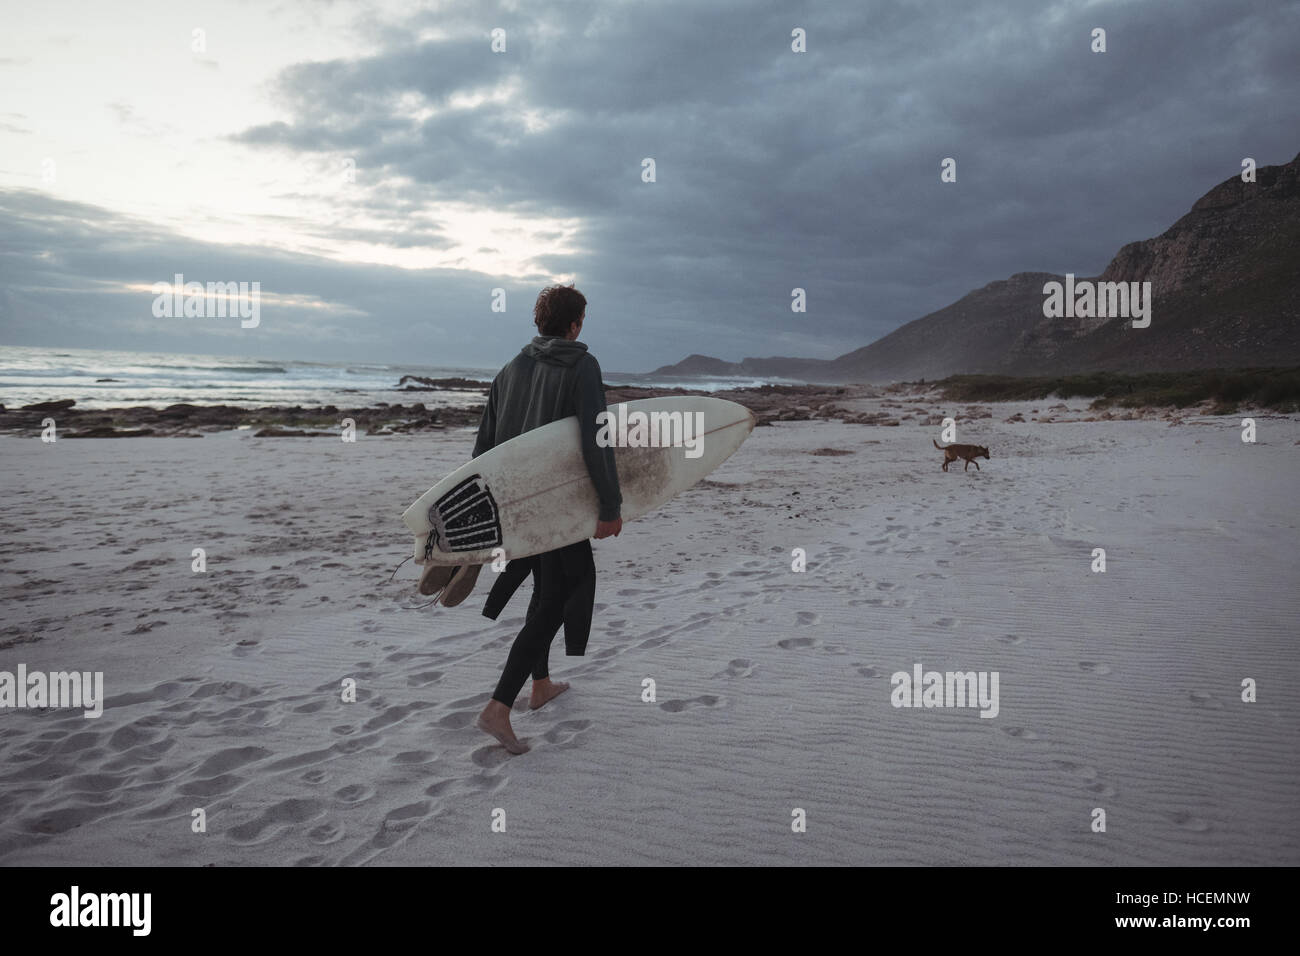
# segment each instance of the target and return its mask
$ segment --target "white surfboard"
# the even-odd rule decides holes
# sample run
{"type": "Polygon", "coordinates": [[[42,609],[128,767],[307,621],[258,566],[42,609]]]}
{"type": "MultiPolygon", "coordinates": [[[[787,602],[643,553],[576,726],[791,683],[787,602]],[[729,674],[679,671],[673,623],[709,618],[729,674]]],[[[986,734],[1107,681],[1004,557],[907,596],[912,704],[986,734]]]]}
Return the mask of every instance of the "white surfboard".
{"type": "MultiPolygon", "coordinates": [[[[405,511],[402,519],[413,534],[416,564],[487,564],[503,549],[506,559],[527,557],[593,537],[598,523],[598,498],[582,457],[577,417],[570,417],[530,431],[492,449],[443,478],[405,511]]],[[[737,403],[703,396],[672,396],[611,405],[610,435],[616,439],[614,450],[623,501],[621,511],[624,522],[645,515],[710,474],[739,448],[756,424],[752,412],[737,403]],[[632,447],[638,439],[668,441],[675,437],[684,444],[632,447]],[[637,434],[635,413],[644,413],[648,433],[637,434]],[[618,444],[619,424],[631,426],[623,437],[630,444],[618,444]]]]}

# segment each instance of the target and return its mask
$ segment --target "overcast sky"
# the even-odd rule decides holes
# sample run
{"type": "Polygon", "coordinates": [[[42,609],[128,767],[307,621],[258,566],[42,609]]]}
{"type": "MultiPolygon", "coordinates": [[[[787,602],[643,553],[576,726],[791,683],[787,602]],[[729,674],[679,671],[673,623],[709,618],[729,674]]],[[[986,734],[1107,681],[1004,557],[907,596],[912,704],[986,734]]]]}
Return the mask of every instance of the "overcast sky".
{"type": "Polygon", "coordinates": [[[498,367],[529,338],[535,294],[551,281],[575,282],[590,300],[584,337],[607,370],[644,371],[697,352],[735,360],[749,355],[838,356],[990,282],[1024,270],[1098,274],[1122,244],[1161,233],[1249,155],[1262,166],[1290,161],[1300,148],[1300,3],[1281,0],[938,2],[510,2],[382,3],[305,0],[115,2],[6,3],[0,43],[0,344],[118,348],[300,359],[498,367]],[[188,280],[260,282],[262,323],[153,317],[151,286],[178,273],[188,280]],[[807,313],[790,312],[792,288],[807,290],[807,313]],[[957,160],[957,182],[939,181],[944,158],[957,160]],[[1106,29],[1106,53],[1091,52],[1095,27],[1106,29]],[[492,312],[492,289],[505,289],[506,312],[492,312]],[[806,30],[807,53],[791,50],[794,29],[806,30]],[[653,158],[657,182],[641,181],[645,158],[653,158]],[[505,51],[493,52],[491,32],[504,29],[505,51]]]}

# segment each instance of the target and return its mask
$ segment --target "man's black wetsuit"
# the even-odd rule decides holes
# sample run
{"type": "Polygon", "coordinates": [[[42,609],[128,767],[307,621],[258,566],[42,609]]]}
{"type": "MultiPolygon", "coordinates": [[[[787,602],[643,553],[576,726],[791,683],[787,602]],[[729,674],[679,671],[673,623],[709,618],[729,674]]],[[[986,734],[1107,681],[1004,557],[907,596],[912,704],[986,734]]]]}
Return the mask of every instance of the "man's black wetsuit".
{"type": "MultiPolygon", "coordinates": [[[[599,521],[619,519],[621,499],[613,449],[596,445],[597,415],[606,409],[600,366],[584,344],[558,336],[537,336],[494,379],[480,425],[474,456],[530,430],[570,416],[578,417],[584,461],[599,498],[599,521]]],[[[493,698],[511,708],[530,673],[535,680],[548,677],[549,647],[561,625],[566,625],[566,645],[569,653],[583,653],[594,601],[594,563],[589,539],[554,551],[510,563],[489,597],[484,613],[494,619],[528,570],[533,574],[534,590],[525,625],[514,642],[493,698]]]]}

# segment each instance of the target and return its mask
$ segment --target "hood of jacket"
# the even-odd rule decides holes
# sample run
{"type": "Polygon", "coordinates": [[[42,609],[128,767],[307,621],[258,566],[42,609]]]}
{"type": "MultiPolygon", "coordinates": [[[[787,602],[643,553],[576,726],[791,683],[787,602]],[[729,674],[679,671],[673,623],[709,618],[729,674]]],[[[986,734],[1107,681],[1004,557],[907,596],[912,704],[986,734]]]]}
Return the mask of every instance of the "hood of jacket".
{"type": "Polygon", "coordinates": [[[521,352],[534,359],[548,364],[572,367],[588,352],[586,344],[558,336],[536,336],[521,352]]]}

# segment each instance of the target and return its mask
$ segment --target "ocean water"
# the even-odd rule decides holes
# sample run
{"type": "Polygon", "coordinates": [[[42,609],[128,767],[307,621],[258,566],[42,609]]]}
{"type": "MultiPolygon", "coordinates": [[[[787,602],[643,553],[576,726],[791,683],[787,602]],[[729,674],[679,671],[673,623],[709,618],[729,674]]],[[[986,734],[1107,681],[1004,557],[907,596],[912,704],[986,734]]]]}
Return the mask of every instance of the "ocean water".
{"type": "MultiPolygon", "coordinates": [[[[43,401],[74,399],[78,407],[90,409],[127,406],[165,407],[179,402],[200,405],[226,404],[253,407],[284,405],[359,407],[385,402],[391,404],[421,402],[430,408],[481,404],[484,394],[475,391],[403,392],[396,387],[403,374],[433,378],[464,378],[489,383],[498,369],[355,363],[321,363],[126,351],[0,346],[0,405],[10,408],[43,401]]],[[[754,379],[666,378],[634,373],[605,372],[606,384],[694,388],[712,391],[763,384],[754,379]]]]}
{"type": "Polygon", "coordinates": [[[273,405],[309,405],[366,406],[380,402],[399,403],[425,402],[426,407],[481,404],[482,392],[402,392],[396,386],[402,375],[411,374],[434,378],[462,377],[489,382],[496,370],[348,363],[319,363],[123,351],[0,347],[0,403],[10,408],[41,401],[75,398],[78,408],[96,408],[145,405],[159,408],[181,402],[199,405],[226,404],[254,407],[273,405]]]}

